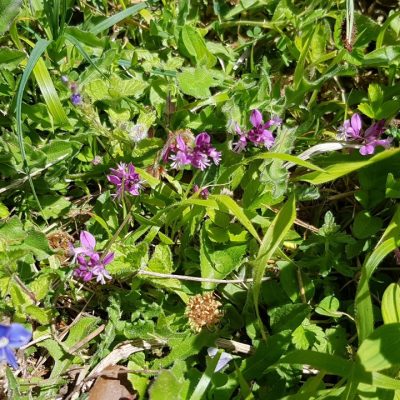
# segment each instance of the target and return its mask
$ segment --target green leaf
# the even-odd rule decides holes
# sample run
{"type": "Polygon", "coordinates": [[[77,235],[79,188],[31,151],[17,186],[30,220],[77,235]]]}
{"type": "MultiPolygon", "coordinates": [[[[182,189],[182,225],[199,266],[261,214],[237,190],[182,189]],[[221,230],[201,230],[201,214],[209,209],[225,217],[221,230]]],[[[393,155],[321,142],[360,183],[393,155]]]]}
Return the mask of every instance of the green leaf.
{"type": "Polygon", "coordinates": [[[369,281],[377,267],[389,253],[393,251],[398,245],[400,230],[400,207],[398,207],[389,225],[386,229],[379,243],[371,254],[365,260],[361,270],[361,274],[356,293],[355,304],[356,311],[355,315],[359,341],[360,343],[374,331],[374,319],[371,296],[369,289],[369,281]]]}
{"type": "Polygon", "coordinates": [[[46,195],[41,197],[41,201],[43,209],[42,210],[42,214],[46,219],[53,218],[58,218],[65,213],[67,209],[71,206],[71,202],[62,196],[50,195],[46,195]]]}
{"type": "Polygon", "coordinates": [[[398,64],[400,60],[400,45],[393,45],[391,46],[385,46],[375,50],[367,54],[363,58],[363,65],[366,66],[383,67],[387,67],[392,64],[398,64]]]}
{"type": "Polygon", "coordinates": [[[207,393],[207,389],[211,382],[211,379],[217,366],[219,360],[222,354],[221,350],[210,360],[195,389],[190,398],[190,400],[202,400],[207,393]]]}
{"type": "MultiPolygon", "coordinates": [[[[234,246],[220,245],[212,243],[208,238],[208,231],[206,227],[204,227],[201,232],[200,237],[200,261],[201,275],[203,278],[222,279],[229,275],[234,270],[239,267],[246,252],[247,244],[243,244],[234,246]]],[[[209,282],[203,282],[201,286],[205,289],[213,289],[217,285],[209,282]]]]}
{"type": "Polygon", "coordinates": [[[381,152],[371,157],[360,160],[353,160],[346,162],[335,163],[326,167],[323,173],[318,171],[309,173],[294,179],[297,181],[305,181],[316,185],[333,181],[341,177],[361,169],[368,166],[373,165],[385,160],[392,158],[397,158],[400,154],[400,148],[393,148],[381,152]]]}
{"type": "Polygon", "coordinates": [[[25,311],[27,315],[28,315],[33,319],[39,322],[39,324],[44,325],[49,325],[52,319],[52,310],[46,310],[40,307],[34,305],[30,305],[26,307],[25,306],[25,311]]]}
{"type": "Polygon", "coordinates": [[[49,111],[54,119],[54,123],[58,126],[64,127],[65,126],[70,126],[70,124],[53,83],[45,63],[42,58],[39,58],[36,63],[35,67],[33,68],[33,72],[36,80],[44,98],[49,111]]]}
{"type": "Polygon", "coordinates": [[[400,285],[397,283],[391,283],[386,289],[382,297],[382,301],[381,306],[383,320],[385,324],[396,323],[400,323],[400,285]]]}
{"type": "Polygon", "coordinates": [[[352,362],[336,356],[318,352],[307,350],[297,350],[285,356],[279,360],[278,364],[286,363],[291,364],[309,365],[322,371],[329,374],[336,375],[344,377],[348,377],[350,375],[352,368],[352,362]]]}
{"type": "Polygon", "coordinates": [[[107,18],[101,22],[90,29],[90,32],[96,35],[103,31],[108,29],[118,23],[129,17],[131,17],[136,14],[143,9],[147,7],[147,3],[143,2],[134,5],[134,6],[129,7],[122,11],[114,15],[107,18]]]}
{"type": "Polygon", "coordinates": [[[23,52],[18,50],[2,47],[0,49],[0,70],[4,69],[5,70],[13,70],[19,65],[22,60],[26,58],[26,54],[23,52]]]}
{"type": "Polygon", "coordinates": [[[358,359],[362,366],[367,371],[380,371],[391,367],[400,365],[400,323],[391,323],[379,327],[364,340],[359,348],[357,355],[358,359]]]}
{"type": "Polygon", "coordinates": [[[29,57],[27,65],[23,73],[18,89],[16,99],[16,127],[19,147],[23,162],[24,171],[28,176],[29,183],[36,202],[40,210],[42,209],[34,187],[33,181],[29,171],[29,167],[25,150],[25,145],[23,136],[22,125],[22,103],[24,91],[28,80],[31,73],[42,54],[46,49],[51,42],[41,39],[36,43],[36,44],[29,57]]]}
{"type": "Polygon", "coordinates": [[[1,202],[0,203],[0,219],[3,219],[8,217],[10,213],[7,207],[1,202]]]}
{"type": "Polygon", "coordinates": [[[392,173],[388,173],[386,184],[386,192],[385,194],[387,198],[393,198],[397,199],[400,198],[400,179],[395,179],[394,175],[392,173]]]}
{"type": "Polygon", "coordinates": [[[292,226],[296,216],[296,204],[295,197],[292,195],[281,209],[272,222],[264,236],[258,253],[257,258],[254,262],[254,274],[253,297],[257,315],[261,329],[263,327],[259,313],[258,301],[261,287],[262,278],[267,265],[268,260],[270,259],[277,249],[292,226]]]}
{"type": "Polygon", "coordinates": [[[181,393],[182,386],[182,382],[177,379],[173,373],[167,370],[163,370],[158,376],[150,388],[149,392],[150,396],[150,400],[161,400],[170,399],[183,400],[181,393]]]}
{"type": "MultiPolygon", "coordinates": [[[[67,338],[62,344],[65,349],[68,350],[74,346],[79,342],[90,334],[95,328],[98,322],[98,318],[92,317],[83,317],[78,320],[76,324],[72,326],[70,330],[67,338]]],[[[63,351],[60,355],[59,349],[56,355],[55,353],[55,364],[53,368],[51,373],[50,378],[55,378],[60,376],[76,358],[75,356],[64,357],[65,353],[63,351]]],[[[78,357],[77,361],[80,359],[78,357]]]]}
{"type": "Polygon", "coordinates": [[[30,230],[27,234],[20,248],[26,249],[33,253],[39,260],[45,259],[54,253],[50,247],[47,239],[45,235],[41,232],[30,230]]]}
{"type": "Polygon", "coordinates": [[[360,211],[355,217],[353,227],[353,233],[356,238],[361,239],[366,239],[372,236],[378,232],[382,228],[383,222],[381,218],[371,216],[368,211],[360,211]]]}
{"type": "Polygon", "coordinates": [[[315,312],[321,315],[332,317],[336,318],[341,316],[342,314],[341,312],[337,312],[338,309],[340,304],[338,299],[334,296],[331,295],[326,297],[322,300],[321,301],[315,309],[315,312]]]}
{"type": "Polygon", "coordinates": [[[184,25],[181,30],[180,43],[179,49],[187,56],[192,59],[195,64],[199,66],[204,66],[208,68],[212,68],[216,64],[217,60],[215,56],[211,54],[207,48],[203,38],[202,37],[195,28],[189,25],[184,25]]]}
{"type": "Polygon", "coordinates": [[[48,163],[54,163],[68,158],[79,151],[82,146],[81,142],[70,140],[59,140],[55,139],[50,141],[49,143],[45,145],[40,148],[41,151],[46,154],[47,159],[46,159],[48,163]]]}
{"type": "Polygon", "coordinates": [[[209,200],[214,200],[218,203],[218,208],[222,211],[230,211],[237,219],[249,232],[255,239],[260,242],[258,234],[251,222],[246,215],[243,209],[230,197],[226,195],[212,195],[209,200]]]}
{"type": "Polygon", "coordinates": [[[289,330],[294,330],[309,316],[311,309],[310,305],[300,303],[292,304],[289,303],[282,306],[270,309],[268,313],[270,317],[271,328],[274,333],[278,333],[282,331],[289,330]]]}
{"type": "Polygon", "coordinates": [[[204,68],[199,68],[195,69],[191,68],[187,68],[182,72],[177,74],[177,78],[178,84],[183,93],[196,98],[200,99],[207,98],[211,96],[210,87],[215,86],[216,84],[212,76],[208,70],[204,68]]]}
{"type": "Polygon", "coordinates": [[[9,26],[14,19],[18,14],[20,8],[22,4],[22,0],[0,0],[0,35],[7,31],[9,26]]]}
{"type": "Polygon", "coordinates": [[[169,274],[173,272],[174,268],[173,267],[172,254],[169,246],[163,244],[159,244],[155,247],[154,252],[148,264],[148,269],[151,271],[169,274]]]}
{"type": "Polygon", "coordinates": [[[125,80],[120,78],[116,75],[112,75],[109,81],[102,79],[96,79],[87,84],[85,88],[86,92],[93,101],[103,100],[116,101],[124,98],[125,97],[133,97],[138,98],[142,96],[144,91],[148,84],[142,80],[134,78],[125,80]]]}
{"type": "Polygon", "coordinates": [[[380,85],[376,83],[373,83],[368,86],[368,94],[369,100],[372,106],[374,107],[378,107],[383,103],[384,97],[383,89],[382,89],[381,85],[380,85]]]}

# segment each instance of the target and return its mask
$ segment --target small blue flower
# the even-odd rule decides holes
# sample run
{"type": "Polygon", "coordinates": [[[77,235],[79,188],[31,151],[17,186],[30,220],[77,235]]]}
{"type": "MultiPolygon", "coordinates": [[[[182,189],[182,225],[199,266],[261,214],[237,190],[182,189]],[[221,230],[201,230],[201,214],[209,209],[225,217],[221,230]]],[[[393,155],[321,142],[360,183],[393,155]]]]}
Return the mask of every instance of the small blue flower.
{"type": "MultiPolygon", "coordinates": [[[[233,358],[234,357],[230,354],[225,352],[222,352],[222,353],[215,368],[214,372],[218,372],[224,368],[233,358]]],[[[207,351],[208,355],[212,358],[214,358],[218,352],[218,348],[211,347],[207,349],[207,351]]]]}
{"type": "Polygon", "coordinates": [[[72,103],[76,106],[76,105],[80,105],[82,101],[81,95],[78,93],[73,93],[70,98],[72,103]]]}
{"type": "Polygon", "coordinates": [[[23,325],[16,323],[12,323],[10,326],[0,325],[0,362],[5,361],[9,364],[15,369],[19,368],[18,367],[17,361],[13,350],[27,344],[31,339],[32,333],[26,329],[23,325]]]}

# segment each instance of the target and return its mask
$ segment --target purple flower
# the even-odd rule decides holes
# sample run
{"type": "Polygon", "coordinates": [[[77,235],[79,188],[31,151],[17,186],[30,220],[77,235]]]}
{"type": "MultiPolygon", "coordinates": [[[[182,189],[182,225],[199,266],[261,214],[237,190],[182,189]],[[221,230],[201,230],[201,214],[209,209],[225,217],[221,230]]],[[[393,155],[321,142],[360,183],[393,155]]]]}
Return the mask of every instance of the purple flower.
{"type": "Polygon", "coordinates": [[[343,123],[343,126],[342,130],[346,135],[346,137],[355,140],[360,139],[361,137],[362,119],[357,113],[353,115],[351,119],[347,120],[343,123]]]}
{"type": "Polygon", "coordinates": [[[19,368],[18,367],[17,361],[13,350],[27,344],[31,339],[32,333],[26,329],[23,325],[16,323],[12,323],[10,326],[0,325],[0,362],[5,361],[9,364],[15,369],[19,368]]]}
{"type": "Polygon", "coordinates": [[[66,75],[62,75],[61,78],[60,77],[62,83],[67,84],[69,81],[68,77],[66,75]]]}
{"type": "Polygon", "coordinates": [[[178,169],[190,164],[194,167],[203,170],[210,166],[212,161],[216,165],[218,165],[221,159],[221,153],[216,150],[211,144],[211,139],[208,133],[202,132],[194,139],[194,145],[188,145],[180,135],[177,135],[176,142],[170,146],[165,154],[174,153],[168,158],[174,162],[170,165],[174,168],[178,169]]]}
{"type": "Polygon", "coordinates": [[[193,189],[194,193],[199,193],[199,197],[201,197],[203,199],[208,199],[208,198],[210,194],[209,190],[206,188],[202,188],[201,190],[197,184],[193,186],[193,189]]]}
{"type": "Polygon", "coordinates": [[[211,146],[211,139],[208,133],[202,131],[195,139],[195,146],[193,150],[191,163],[194,167],[199,169],[203,171],[206,168],[211,165],[211,159],[215,165],[219,165],[221,158],[221,153],[211,146]]]}
{"type": "Polygon", "coordinates": [[[95,253],[95,251],[96,241],[94,237],[91,233],[86,231],[82,231],[80,234],[80,240],[81,246],[76,248],[75,249],[71,243],[70,244],[70,249],[72,253],[74,256],[73,262],[74,262],[76,257],[82,254],[85,255],[89,256],[95,253]]]}
{"type": "Polygon", "coordinates": [[[70,98],[71,102],[76,106],[81,104],[82,103],[82,99],[80,94],[79,93],[75,93],[70,96],[70,98]]]}
{"type": "Polygon", "coordinates": [[[95,251],[96,241],[93,235],[86,231],[81,231],[80,238],[81,246],[76,248],[72,248],[72,250],[79,266],[74,271],[74,276],[81,279],[86,282],[96,278],[96,281],[105,284],[105,278],[110,279],[112,278],[106,269],[105,266],[112,262],[114,258],[114,253],[109,253],[103,259],[99,253],[95,251]]]}
{"type": "Polygon", "coordinates": [[[123,163],[118,164],[116,169],[110,168],[111,174],[107,176],[108,181],[114,184],[117,188],[117,193],[113,196],[120,198],[124,195],[125,191],[126,191],[133,196],[139,195],[142,188],[143,181],[140,178],[139,174],[136,173],[134,165],[131,163],[127,164],[123,163]]]}
{"type": "Polygon", "coordinates": [[[190,151],[182,137],[179,134],[176,139],[176,141],[175,145],[171,147],[171,151],[175,151],[175,154],[171,155],[169,159],[173,161],[172,165],[171,163],[172,168],[179,169],[191,163],[191,156],[190,151]]]}
{"type": "Polygon", "coordinates": [[[262,116],[261,112],[257,109],[252,111],[250,118],[250,121],[253,127],[248,133],[248,139],[252,142],[257,146],[263,146],[269,149],[274,143],[274,138],[272,132],[268,128],[275,124],[273,120],[271,120],[266,123],[263,122],[262,116]]]}
{"type": "Polygon", "coordinates": [[[241,129],[237,123],[235,123],[235,130],[236,132],[239,136],[238,142],[234,143],[233,146],[233,150],[238,153],[244,150],[247,146],[247,134],[241,130],[241,129]]]}
{"type": "Polygon", "coordinates": [[[389,148],[391,143],[391,139],[380,139],[381,135],[385,132],[385,120],[378,121],[372,125],[364,131],[362,129],[362,119],[356,112],[351,119],[345,121],[339,131],[344,134],[346,139],[358,142],[362,145],[359,151],[361,155],[370,155],[374,153],[377,146],[381,146],[385,148],[389,148]]]}
{"type": "Polygon", "coordinates": [[[271,148],[275,141],[272,131],[268,128],[275,126],[279,126],[282,124],[282,120],[277,116],[275,116],[264,124],[263,118],[261,112],[257,109],[252,111],[250,118],[250,122],[253,127],[247,132],[243,132],[237,124],[235,124],[235,132],[239,135],[239,139],[233,146],[233,150],[236,152],[241,152],[246,148],[249,141],[255,145],[259,147],[266,147],[267,149],[271,148]]]}
{"type": "Polygon", "coordinates": [[[105,278],[112,279],[109,273],[106,269],[105,266],[112,262],[114,258],[114,253],[110,253],[102,260],[98,253],[94,253],[89,256],[90,257],[78,256],[77,259],[79,267],[74,270],[74,276],[81,279],[85,282],[91,281],[95,277],[96,281],[102,284],[106,284],[105,278]]]}

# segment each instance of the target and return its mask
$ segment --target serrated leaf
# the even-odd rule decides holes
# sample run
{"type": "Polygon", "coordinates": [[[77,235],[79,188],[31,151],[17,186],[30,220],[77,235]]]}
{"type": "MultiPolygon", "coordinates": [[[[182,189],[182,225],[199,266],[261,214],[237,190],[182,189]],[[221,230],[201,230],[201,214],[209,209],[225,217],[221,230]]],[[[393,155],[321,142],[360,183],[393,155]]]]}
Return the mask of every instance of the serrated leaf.
{"type": "Polygon", "coordinates": [[[86,85],[85,90],[86,92],[93,101],[103,100],[116,101],[126,97],[131,97],[138,98],[142,96],[145,89],[148,85],[145,81],[136,78],[128,79],[122,79],[113,74],[109,81],[102,79],[97,79],[92,81],[86,85]]]}
{"type": "MultiPolygon", "coordinates": [[[[247,244],[237,245],[220,245],[212,242],[208,239],[207,228],[203,227],[200,237],[200,260],[201,276],[204,278],[223,279],[233,271],[239,267],[246,252],[247,244]]],[[[216,284],[208,282],[203,282],[201,286],[205,289],[211,289],[215,288],[216,284]]]]}
{"type": "Polygon", "coordinates": [[[196,98],[201,99],[207,98],[211,96],[210,87],[215,86],[214,78],[210,75],[209,71],[203,68],[191,69],[193,68],[188,68],[182,72],[177,75],[177,80],[180,88],[184,94],[192,96],[196,98]]]}

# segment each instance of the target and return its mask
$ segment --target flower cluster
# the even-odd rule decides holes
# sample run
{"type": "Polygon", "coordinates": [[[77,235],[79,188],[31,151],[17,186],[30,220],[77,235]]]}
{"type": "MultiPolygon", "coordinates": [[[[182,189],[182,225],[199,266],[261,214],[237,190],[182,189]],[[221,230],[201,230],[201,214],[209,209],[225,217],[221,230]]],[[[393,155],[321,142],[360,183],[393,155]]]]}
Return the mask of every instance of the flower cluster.
{"type": "Polygon", "coordinates": [[[282,120],[278,117],[274,117],[270,120],[264,123],[263,118],[261,112],[257,109],[252,111],[250,118],[250,122],[253,127],[247,132],[242,131],[238,124],[235,124],[235,130],[239,137],[238,141],[234,143],[233,150],[237,152],[243,151],[247,146],[249,141],[258,147],[264,147],[268,149],[271,148],[274,143],[275,139],[272,132],[270,128],[274,126],[279,126],[282,124],[282,120]]]}
{"type": "Polygon", "coordinates": [[[212,161],[216,165],[218,165],[221,159],[221,153],[211,146],[211,139],[209,133],[203,132],[196,136],[193,144],[189,144],[185,141],[183,136],[179,135],[176,138],[175,142],[170,145],[166,153],[168,160],[168,155],[172,153],[169,158],[172,162],[171,166],[176,169],[179,169],[187,165],[191,165],[194,167],[203,171],[210,166],[212,161]]]}
{"type": "Polygon", "coordinates": [[[369,155],[374,153],[377,146],[381,146],[385,148],[390,147],[391,139],[381,139],[381,135],[385,132],[384,119],[373,124],[364,131],[362,128],[362,120],[359,114],[356,113],[349,119],[345,121],[339,131],[344,139],[356,142],[362,144],[359,151],[361,155],[369,155]]]}
{"type": "Polygon", "coordinates": [[[77,83],[75,82],[69,82],[69,81],[68,77],[62,75],[61,80],[64,84],[69,86],[69,90],[70,88],[72,95],[71,93],[70,99],[72,103],[72,104],[76,106],[81,104],[82,102],[82,98],[80,92],[79,94],[79,89],[77,83]]]}
{"type": "Polygon", "coordinates": [[[135,196],[139,195],[139,192],[142,188],[143,181],[140,178],[139,174],[135,170],[134,164],[130,163],[127,165],[123,163],[118,164],[116,169],[110,168],[111,174],[107,176],[108,181],[114,184],[117,188],[117,192],[114,196],[121,199],[126,190],[130,195],[135,196]]]}
{"type": "Polygon", "coordinates": [[[74,270],[74,276],[81,279],[85,282],[91,281],[94,278],[102,284],[106,283],[105,279],[112,279],[110,275],[106,269],[106,265],[112,262],[114,258],[114,253],[108,253],[105,257],[101,257],[99,253],[95,251],[96,241],[93,235],[86,231],[82,231],[80,235],[80,240],[81,246],[76,248],[71,245],[71,251],[74,256],[73,262],[76,260],[79,266],[74,270]]]}
{"type": "Polygon", "coordinates": [[[212,292],[209,292],[203,295],[197,295],[191,298],[188,303],[186,314],[189,320],[190,325],[195,331],[200,332],[203,327],[211,327],[218,324],[223,314],[220,308],[223,305],[218,301],[216,300],[212,292]]]}
{"type": "Polygon", "coordinates": [[[13,323],[8,326],[4,325],[0,325],[0,362],[5,361],[9,364],[15,369],[19,368],[18,367],[17,361],[14,353],[14,349],[18,348],[27,344],[31,339],[32,333],[26,329],[23,325],[17,323],[13,323]]]}

